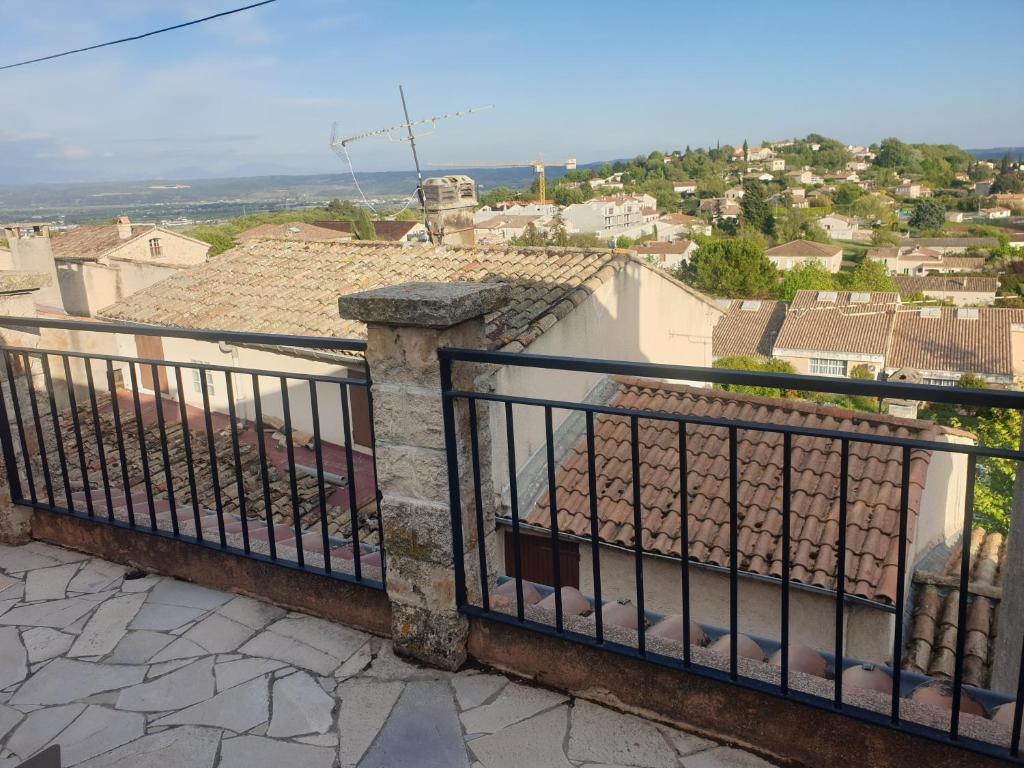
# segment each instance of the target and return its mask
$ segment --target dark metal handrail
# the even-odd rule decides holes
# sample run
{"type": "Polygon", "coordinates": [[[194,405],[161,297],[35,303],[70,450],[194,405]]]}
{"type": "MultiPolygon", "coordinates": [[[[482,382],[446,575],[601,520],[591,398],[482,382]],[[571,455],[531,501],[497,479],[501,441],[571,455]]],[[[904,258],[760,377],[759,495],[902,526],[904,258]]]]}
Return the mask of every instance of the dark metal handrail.
{"type": "MultiPolygon", "coordinates": [[[[457,599],[463,613],[488,618],[631,656],[843,713],[873,723],[948,742],[1003,759],[1019,760],[1018,742],[1024,705],[1024,671],[1022,667],[1010,748],[981,741],[961,732],[960,711],[965,689],[964,665],[971,554],[967,541],[974,524],[974,484],[979,459],[997,458],[1024,462],[1024,451],[895,435],[653,411],[602,404],[454,388],[452,368],[458,363],[772,388],[786,391],[815,392],[1024,411],[1024,393],[671,365],[447,348],[438,351],[445,422],[457,599]],[[953,714],[945,731],[904,719],[900,710],[901,670],[907,597],[910,465],[918,450],[963,456],[967,474],[961,521],[964,540],[960,557],[957,642],[951,683],[953,714]],[[563,542],[588,538],[559,531],[556,473],[563,458],[554,453],[553,409],[579,414],[585,421],[585,433],[576,444],[586,446],[590,518],[589,539],[593,569],[594,607],[603,602],[595,455],[595,417],[620,417],[627,426],[630,456],[621,460],[632,467],[631,479],[621,491],[621,502],[630,505],[633,542],[616,548],[633,557],[636,618],[635,638],[630,643],[606,639],[601,610],[594,610],[594,635],[572,629],[565,624],[561,596],[560,548],[563,542]],[[849,506],[851,447],[859,442],[898,450],[900,470],[896,600],[884,611],[895,618],[895,630],[891,645],[893,689],[887,713],[863,709],[844,699],[842,674],[846,662],[859,664],[844,654],[846,607],[873,601],[847,592],[847,535],[849,506]],[[831,439],[839,454],[837,532],[829,543],[836,548],[835,590],[819,589],[834,601],[834,684],[827,700],[792,688],[790,677],[790,590],[800,588],[791,582],[793,436],[831,439]],[[738,651],[740,555],[738,535],[740,527],[739,488],[743,473],[737,456],[741,433],[764,432],[782,436],[782,575],[768,578],[781,587],[779,684],[768,683],[739,674],[738,651]],[[687,426],[708,426],[727,431],[728,480],[722,478],[723,497],[728,496],[728,564],[715,568],[729,578],[729,653],[723,670],[696,663],[690,654],[689,495],[687,488],[687,426]],[[644,568],[642,487],[639,424],[642,420],[677,424],[679,432],[681,557],[675,559],[681,570],[683,646],[679,659],[648,649],[646,642],[644,568]],[[508,474],[508,508],[515,588],[510,614],[496,610],[485,578],[480,578],[479,602],[468,598],[466,558],[479,559],[479,574],[489,574],[481,505],[478,407],[490,404],[499,423],[502,415],[508,474]],[[523,584],[522,532],[534,527],[524,522],[519,489],[514,407],[544,414],[544,444],[537,452],[545,458],[546,478],[535,477],[536,488],[545,488],[551,517],[543,532],[550,542],[555,616],[550,624],[527,615],[523,584]],[[476,553],[463,551],[463,526],[475,516],[464,516],[459,462],[465,460],[465,447],[455,428],[456,402],[468,408],[476,530],[476,553]]],[[[499,441],[499,429],[489,439],[499,441]]]]}

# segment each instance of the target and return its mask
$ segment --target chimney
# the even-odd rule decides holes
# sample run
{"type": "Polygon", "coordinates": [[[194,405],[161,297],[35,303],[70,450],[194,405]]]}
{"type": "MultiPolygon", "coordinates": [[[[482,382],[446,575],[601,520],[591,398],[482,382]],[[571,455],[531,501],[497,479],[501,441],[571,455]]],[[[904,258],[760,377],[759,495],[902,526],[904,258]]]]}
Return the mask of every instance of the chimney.
{"type": "Polygon", "coordinates": [[[423,191],[428,231],[433,245],[475,245],[474,212],[477,204],[476,185],[470,177],[462,175],[454,175],[426,179],[423,183],[423,191]]]}
{"type": "Polygon", "coordinates": [[[7,240],[11,253],[12,268],[16,271],[40,273],[49,276],[49,284],[36,292],[36,304],[63,311],[64,307],[47,224],[8,224],[3,227],[3,237],[7,240]]]}
{"type": "Polygon", "coordinates": [[[123,215],[118,217],[116,223],[119,240],[127,240],[131,238],[132,234],[132,228],[129,216],[123,215]]]}

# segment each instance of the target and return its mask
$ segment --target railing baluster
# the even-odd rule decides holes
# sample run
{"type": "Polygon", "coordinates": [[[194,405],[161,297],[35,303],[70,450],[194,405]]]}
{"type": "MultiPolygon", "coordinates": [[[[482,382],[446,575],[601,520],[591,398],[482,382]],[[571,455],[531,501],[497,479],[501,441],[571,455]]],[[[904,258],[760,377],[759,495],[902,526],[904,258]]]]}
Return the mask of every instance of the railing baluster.
{"type": "Polygon", "coordinates": [[[518,487],[517,483],[513,408],[511,403],[505,402],[506,435],[508,454],[509,483],[510,495],[510,509],[512,521],[513,554],[516,586],[517,616],[519,621],[523,621],[525,616],[522,577],[522,559],[520,535],[520,526],[518,502],[518,487]]]}
{"type": "Polygon", "coordinates": [[[471,398],[468,402],[472,468],[474,488],[474,497],[479,565],[479,577],[481,591],[482,603],[484,610],[490,610],[486,546],[487,533],[484,526],[483,500],[482,496],[477,413],[476,400],[471,398]]]}
{"type": "Polygon", "coordinates": [[[683,649],[684,666],[691,666],[691,636],[690,623],[691,619],[690,598],[689,546],[689,505],[687,479],[688,473],[686,422],[678,422],[678,446],[679,456],[680,538],[682,617],[683,649]]]}
{"type": "Polygon", "coordinates": [[[782,522],[781,626],[780,638],[781,642],[781,690],[784,695],[789,694],[789,664],[790,602],[791,538],[791,493],[792,455],[791,433],[783,433],[782,522]]]}
{"type": "Polygon", "coordinates": [[[594,594],[594,611],[596,638],[599,643],[604,643],[603,626],[603,609],[600,560],[599,521],[599,507],[597,495],[594,415],[592,411],[586,410],[586,430],[588,473],[588,487],[590,510],[591,551],[594,594]]]}
{"type": "Polygon", "coordinates": [[[632,416],[630,420],[631,440],[632,492],[635,574],[638,644],[638,649],[641,654],[646,654],[646,632],[643,545],[643,532],[639,446],[639,428],[637,416],[632,416]]]}
{"type": "Polygon", "coordinates": [[[1009,752],[1010,756],[1016,758],[1019,754],[1019,745],[1022,728],[1022,718],[1024,718],[1024,638],[1021,638],[1021,649],[1019,658],[1018,677],[1012,722],[1010,748],[1009,752]]]}
{"type": "Polygon", "coordinates": [[[61,355],[69,401],[69,408],[72,417],[73,431],[75,437],[84,494],[86,499],[87,514],[90,518],[95,516],[95,512],[92,497],[92,492],[85,455],[84,444],[81,427],[69,358],[67,355],[61,355]]]}
{"type": "Polygon", "coordinates": [[[223,505],[219,477],[219,470],[212,419],[212,413],[210,405],[209,384],[207,380],[207,371],[199,364],[195,369],[198,371],[203,405],[206,439],[210,465],[211,484],[214,496],[219,540],[222,548],[227,546],[225,525],[223,515],[223,505]]]}
{"type": "MultiPolygon", "coordinates": [[[[15,455],[13,438],[10,427],[10,419],[5,396],[0,386],[0,440],[7,478],[11,501],[17,502],[23,500],[18,463],[15,455]]],[[[9,376],[8,382],[12,394],[15,389],[13,378],[9,376]]],[[[16,408],[12,396],[12,408],[16,408]]]]}
{"type": "Polygon", "coordinates": [[[354,571],[357,579],[362,579],[361,562],[362,555],[360,542],[358,509],[357,508],[356,481],[354,465],[351,419],[349,408],[348,385],[340,384],[340,392],[344,445],[346,460],[346,470],[348,474],[348,482],[347,486],[350,512],[351,538],[354,560],[354,571]]]}
{"type": "Polygon", "coordinates": [[[155,364],[151,364],[151,374],[154,384],[154,394],[161,448],[161,453],[167,490],[167,494],[172,526],[172,531],[175,536],[180,535],[174,486],[174,482],[169,453],[165,416],[163,409],[163,403],[159,373],[159,367],[155,364]]]}
{"type": "Polygon", "coordinates": [[[243,551],[247,554],[251,553],[251,548],[248,529],[248,520],[245,489],[241,463],[240,445],[232,374],[224,371],[225,381],[225,389],[228,407],[236,482],[238,493],[238,502],[241,531],[243,539],[243,551]]]}
{"type": "Polygon", "coordinates": [[[76,511],[74,507],[65,451],[52,375],[49,362],[49,354],[44,352],[41,356],[51,415],[61,472],[61,476],[68,510],[72,512],[76,511]]]}
{"type": "Polygon", "coordinates": [[[739,557],[738,546],[738,462],[737,427],[729,426],[729,482],[730,554],[729,558],[730,626],[729,676],[733,680],[738,679],[738,564],[739,557]]]}
{"type": "Polygon", "coordinates": [[[901,478],[901,489],[899,513],[899,528],[896,599],[892,673],[893,683],[890,718],[894,726],[900,722],[900,694],[902,670],[903,640],[903,624],[905,605],[905,590],[909,504],[909,494],[911,459],[911,448],[905,445],[902,451],[901,478]]]}
{"type": "Polygon", "coordinates": [[[545,426],[547,467],[552,554],[553,577],[555,592],[556,629],[560,634],[563,630],[563,608],[562,604],[559,532],[554,450],[553,441],[552,409],[546,406],[544,410],[545,426]]]}
{"type": "Polygon", "coordinates": [[[327,514],[327,497],[325,483],[320,421],[318,402],[317,383],[314,379],[308,382],[311,408],[312,425],[318,489],[318,501],[320,509],[320,520],[323,552],[324,568],[327,573],[331,572],[329,526],[327,514]]]}
{"type": "Polygon", "coordinates": [[[174,368],[183,446],[185,456],[195,531],[195,535],[198,541],[203,541],[202,523],[200,510],[196,477],[194,467],[185,391],[183,386],[181,366],[176,364],[174,368]]]}
{"type": "Polygon", "coordinates": [[[125,503],[129,526],[134,528],[136,524],[135,519],[131,483],[125,448],[122,422],[112,361],[108,360],[106,366],[108,387],[111,403],[119,461],[124,489],[125,503]]]}
{"type": "Polygon", "coordinates": [[[109,521],[114,521],[113,502],[109,473],[106,463],[106,452],[102,424],[99,412],[94,376],[91,361],[85,359],[84,364],[86,375],[90,406],[93,422],[94,435],[96,440],[97,453],[104,493],[104,497],[107,508],[107,517],[109,521]]]}
{"type": "Polygon", "coordinates": [[[849,439],[844,437],[840,444],[840,481],[838,506],[839,516],[837,537],[835,617],[834,692],[834,708],[839,709],[843,706],[842,685],[844,650],[844,615],[846,596],[845,578],[847,513],[848,509],[848,481],[850,444],[849,439]]]}
{"type": "Polygon", "coordinates": [[[953,692],[951,718],[949,734],[951,739],[955,740],[959,738],[960,707],[962,699],[964,655],[967,631],[967,615],[971,561],[970,560],[970,543],[973,527],[973,512],[977,462],[975,454],[969,454],[967,465],[968,478],[965,497],[961,547],[957,635],[954,662],[953,692]]]}
{"type": "Polygon", "coordinates": [[[301,510],[299,502],[297,483],[297,471],[295,462],[294,443],[292,432],[292,424],[287,377],[281,376],[279,380],[282,402],[286,448],[292,509],[293,525],[296,553],[296,561],[299,566],[304,566],[304,552],[302,538],[301,510]]]}
{"type": "MultiPolygon", "coordinates": [[[[4,353],[5,366],[11,394],[11,400],[16,422],[25,473],[31,501],[35,503],[38,501],[24,426],[17,389],[17,378],[14,373],[14,368],[11,362],[11,353],[5,349],[4,353]]],[[[12,491],[12,498],[16,498],[12,491]]]]}
{"type": "Polygon", "coordinates": [[[266,520],[268,549],[270,558],[276,561],[276,536],[274,528],[273,508],[272,504],[262,411],[262,403],[259,378],[258,374],[252,373],[252,381],[257,441],[261,472],[261,479],[266,520]]]}
{"type": "Polygon", "coordinates": [[[37,440],[37,445],[41,461],[48,504],[51,508],[55,507],[55,501],[53,485],[48,456],[42,428],[42,423],[39,410],[35,386],[33,381],[31,369],[31,356],[24,352],[23,356],[26,379],[31,409],[37,440]]]}
{"type": "Polygon", "coordinates": [[[145,438],[145,430],[140,398],[137,373],[136,372],[136,365],[133,361],[129,366],[130,377],[138,440],[148,507],[151,530],[158,530],[149,462],[148,449],[145,438]]]}

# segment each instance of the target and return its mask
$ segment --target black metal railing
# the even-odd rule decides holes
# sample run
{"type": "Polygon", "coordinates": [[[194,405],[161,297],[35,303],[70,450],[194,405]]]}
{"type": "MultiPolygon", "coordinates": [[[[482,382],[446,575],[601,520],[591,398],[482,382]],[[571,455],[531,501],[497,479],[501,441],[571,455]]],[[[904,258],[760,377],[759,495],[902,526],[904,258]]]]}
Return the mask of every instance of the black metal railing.
{"type": "Polygon", "coordinates": [[[1014,697],[966,683],[964,666],[972,561],[968,539],[975,523],[974,498],[978,463],[995,458],[1020,461],[1024,454],[1015,448],[980,446],[966,439],[941,440],[935,431],[915,436],[884,417],[879,423],[898,426],[874,429],[826,428],[788,420],[742,420],[688,410],[631,408],[604,398],[586,402],[453,387],[453,368],[468,365],[527,369],[520,381],[537,393],[543,370],[590,377],[568,391],[584,391],[612,376],[645,377],[656,388],[672,381],[875,398],[952,405],[962,408],[1024,410],[1024,393],[844,379],[458,349],[439,350],[448,457],[457,598],[461,611],[761,691],[1013,761],[1019,760],[1024,668],[1014,697]],[[911,511],[914,461],[946,453],[961,469],[964,499],[955,511],[964,532],[956,588],[958,595],[954,673],[936,689],[949,706],[933,708],[914,693],[938,682],[903,667],[908,611],[908,573],[915,565],[908,550],[922,515],[911,511]],[[848,535],[858,533],[851,523],[850,463],[868,461],[885,450],[898,464],[899,498],[892,511],[896,585],[891,597],[859,594],[851,585],[848,535]],[[796,522],[806,510],[808,495],[795,494],[794,446],[809,441],[829,445],[839,464],[833,532],[821,545],[834,548],[835,562],[829,585],[795,575],[796,522]],[[739,537],[747,512],[739,503],[748,463],[740,459],[738,446],[751,435],[770,435],[782,454],[774,509],[782,516],[777,536],[781,561],[776,571],[757,573],[745,567],[739,537]],[[644,474],[657,471],[640,452],[640,427],[654,423],[677,432],[679,550],[668,556],[645,544],[644,474]],[[688,465],[688,446],[699,430],[716,433],[727,474],[718,499],[726,505],[723,562],[700,562],[693,552],[696,519],[689,484],[701,470],[688,465]],[[892,622],[888,658],[867,660],[866,672],[881,671],[890,682],[891,693],[869,693],[843,676],[863,663],[846,652],[851,609],[871,609],[892,622]],[[807,596],[831,602],[835,634],[818,650],[827,670],[818,678],[793,671],[793,618],[808,605],[807,596]],[[754,639],[772,663],[751,668],[741,649],[741,625],[752,625],[741,609],[740,590],[755,582],[777,587],[778,625],[754,639]],[[670,644],[654,632],[666,615],[650,609],[658,585],[645,578],[654,566],[674,568],[680,602],[672,612],[681,622],[681,631],[670,644]],[[586,608],[566,614],[562,550],[571,547],[591,559],[592,580],[586,608]],[[729,580],[722,597],[701,599],[724,602],[722,625],[700,624],[693,579],[708,574],[729,580]],[[597,468],[596,446],[602,420],[616,420],[630,449],[615,458],[626,469],[597,468]],[[501,535],[507,537],[505,564],[494,562],[488,538],[499,534],[485,526],[483,483],[490,471],[494,481],[501,535]],[[604,533],[608,472],[620,472],[617,525],[632,526],[632,541],[610,541],[604,533]],[[575,493],[588,497],[574,508],[589,518],[569,533],[562,526],[561,473],[576,473],[575,493]],[[525,534],[538,533],[551,558],[541,582],[525,577],[525,534]],[[542,415],[532,421],[535,463],[517,455],[517,439],[530,430],[520,424],[532,412],[542,415]],[[1002,703],[1016,706],[1006,733],[986,718],[1002,703]],[[612,576],[602,573],[602,559],[632,558],[612,576]],[[627,614],[608,595],[631,590],[627,614]],[[711,649],[702,647],[692,633],[722,640],[711,649]],[[527,510],[521,497],[527,485],[535,487],[527,510]],[[963,719],[980,706],[984,717],[972,714],[969,728],[963,719]],[[464,541],[475,541],[476,552],[464,550],[464,541]],[[573,445],[584,459],[571,462],[573,445]],[[484,443],[492,447],[490,456],[480,454],[484,443]],[[556,430],[553,413],[564,416],[556,430]],[[477,434],[489,426],[488,441],[477,434]],[[468,438],[456,425],[468,424],[468,438]]]}
{"type": "Polygon", "coordinates": [[[83,321],[2,317],[0,325],[25,335],[26,345],[1,344],[0,442],[13,501],[36,508],[170,538],[383,589],[384,556],[376,479],[371,396],[362,340],[181,329],[83,321]],[[229,355],[231,365],[198,361],[229,355]],[[59,341],[61,334],[77,334],[75,342],[59,341]],[[259,366],[238,365],[239,358],[260,362],[259,366]],[[165,359],[164,342],[174,346],[165,359]]]}

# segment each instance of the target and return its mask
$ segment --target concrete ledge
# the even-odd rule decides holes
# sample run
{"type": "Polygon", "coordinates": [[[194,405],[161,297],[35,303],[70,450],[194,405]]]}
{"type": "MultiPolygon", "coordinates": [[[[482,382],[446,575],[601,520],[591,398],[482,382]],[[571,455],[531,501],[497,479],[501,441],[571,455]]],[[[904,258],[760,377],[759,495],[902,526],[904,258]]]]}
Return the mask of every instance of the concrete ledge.
{"type": "Polygon", "coordinates": [[[91,554],[105,559],[222,590],[263,599],[283,607],[341,623],[383,636],[391,635],[391,604],[384,591],[221,552],[201,546],[44,511],[35,510],[32,521],[32,538],[91,554]]]}
{"type": "Polygon", "coordinates": [[[347,295],[339,297],[339,313],[343,318],[395,326],[407,326],[433,328],[447,328],[473,318],[478,318],[507,304],[511,293],[510,286],[502,283],[444,282],[411,282],[347,295]]]}
{"type": "Polygon", "coordinates": [[[50,286],[52,281],[50,275],[42,272],[18,271],[5,271],[0,274],[0,293],[16,293],[32,291],[50,286]]]}
{"type": "Polygon", "coordinates": [[[845,768],[906,768],[913,765],[934,768],[994,768],[1007,763],[962,749],[781,698],[554,637],[473,615],[470,619],[469,656],[480,663],[537,681],[541,684],[748,749],[782,764],[812,768],[841,765],[845,768]]]}

